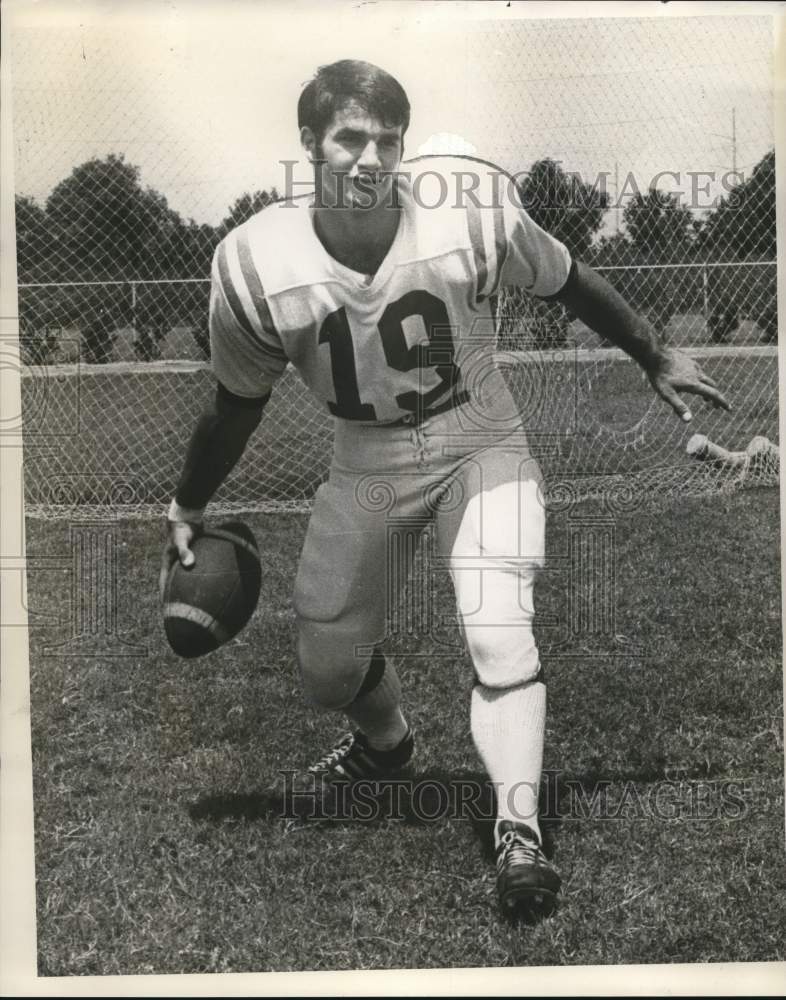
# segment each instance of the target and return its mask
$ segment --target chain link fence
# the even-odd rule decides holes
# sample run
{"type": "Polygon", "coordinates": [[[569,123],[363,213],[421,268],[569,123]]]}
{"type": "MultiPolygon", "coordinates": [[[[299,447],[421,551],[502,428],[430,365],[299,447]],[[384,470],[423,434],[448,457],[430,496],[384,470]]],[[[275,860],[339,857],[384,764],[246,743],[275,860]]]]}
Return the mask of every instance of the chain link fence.
{"type": "MultiPolygon", "coordinates": [[[[238,150],[226,150],[218,176],[205,179],[200,102],[190,101],[187,64],[164,60],[154,37],[129,61],[109,28],[89,35],[89,59],[81,59],[84,31],[17,28],[13,36],[17,251],[28,511],[56,512],[82,505],[120,504],[125,511],[156,511],[172,494],[189,431],[210,392],[207,320],[211,253],[225,233],[279,196],[274,186],[256,188],[244,181],[226,197],[238,150]]],[[[666,343],[694,352],[734,402],[733,414],[702,413],[700,431],[729,449],[742,449],[758,434],[777,440],[777,317],[774,164],[771,97],[771,28],[769,18],[715,17],[666,22],[630,19],[477,25],[470,34],[461,65],[461,129],[482,155],[517,176],[519,195],[532,216],[602,274],[649,320],[666,343]]],[[[496,302],[499,354],[548,480],[586,492],[631,489],[667,495],[738,487],[741,477],[686,457],[687,429],[670,422],[639,372],[565,310],[509,289],[496,302]]],[[[326,472],[332,427],[290,370],[281,382],[247,457],[217,498],[225,508],[304,508],[326,472]]],[[[230,59],[234,42],[216,29],[212,57],[230,59]]],[[[214,103],[230,108],[235,95],[218,91],[214,103]]],[[[771,472],[754,481],[776,482],[771,472]]]]}

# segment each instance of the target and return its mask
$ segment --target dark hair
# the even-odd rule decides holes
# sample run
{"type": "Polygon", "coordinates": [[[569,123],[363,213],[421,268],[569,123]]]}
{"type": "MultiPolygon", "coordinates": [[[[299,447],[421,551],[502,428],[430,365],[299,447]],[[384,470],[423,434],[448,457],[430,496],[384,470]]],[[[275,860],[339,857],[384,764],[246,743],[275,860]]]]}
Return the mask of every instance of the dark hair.
{"type": "Polygon", "coordinates": [[[380,119],[386,127],[401,125],[403,135],[410,123],[410,106],[406,93],[398,81],[384,70],[370,63],[346,59],[318,68],[317,73],[301,93],[298,103],[298,127],[310,127],[316,136],[317,142],[321,141],[335,114],[351,103],[356,103],[368,113],[380,119]]]}

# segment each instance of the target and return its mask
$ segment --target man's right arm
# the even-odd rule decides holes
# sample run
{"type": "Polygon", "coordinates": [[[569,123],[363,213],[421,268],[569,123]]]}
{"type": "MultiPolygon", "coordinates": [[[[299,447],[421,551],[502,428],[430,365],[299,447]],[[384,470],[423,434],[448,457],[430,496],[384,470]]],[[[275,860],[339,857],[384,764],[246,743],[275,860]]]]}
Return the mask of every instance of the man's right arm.
{"type": "Polygon", "coordinates": [[[212,264],[209,326],[211,366],[217,381],[217,390],[213,402],[200,419],[192,435],[175,495],[168,513],[168,541],[162,562],[166,572],[178,556],[185,567],[195,562],[189,544],[200,530],[204,508],[240,458],[251,435],[259,423],[273,385],[286,368],[287,358],[267,304],[250,247],[248,227],[243,226],[229,234],[217,247],[212,264]]]}
{"type": "Polygon", "coordinates": [[[242,397],[229,392],[219,381],[212,405],[201,416],[193,433],[187,451],[183,469],[175,495],[175,502],[180,507],[193,510],[202,510],[231,471],[243,453],[250,436],[260,423],[263,410],[270,397],[270,393],[259,397],[242,397]]]}
{"type": "Polygon", "coordinates": [[[251,435],[260,423],[263,410],[270,397],[270,393],[260,397],[240,397],[229,391],[219,382],[213,402],[199,419],[188,446],[183,469],[168,515],[168,541],[162,561],[161,584],[163,589],[166,576],[175,560],[179,558],[184,566],[191,566],[195,560],[190,545],[200,530],[204,508],[240,459],[251,435]]]}

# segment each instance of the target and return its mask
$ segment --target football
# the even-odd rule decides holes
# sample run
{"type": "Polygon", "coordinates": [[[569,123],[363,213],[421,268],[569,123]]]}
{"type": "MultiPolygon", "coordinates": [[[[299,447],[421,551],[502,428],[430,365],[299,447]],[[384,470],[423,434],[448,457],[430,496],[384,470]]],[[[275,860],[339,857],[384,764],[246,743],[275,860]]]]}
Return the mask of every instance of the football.
{"type": "Polygon", "coordinates": [[[252,531],[242,522],[231,522],[208,528],[191,544],[196,562],[187,569],[177,560],[167,575],[163,596],[163,614],[166,637],[173,651],[183,658],[195,658],[213,651],[239,633],[252,616],[258,601],[261,583],[261,571],[258,547],[252,531]]]}

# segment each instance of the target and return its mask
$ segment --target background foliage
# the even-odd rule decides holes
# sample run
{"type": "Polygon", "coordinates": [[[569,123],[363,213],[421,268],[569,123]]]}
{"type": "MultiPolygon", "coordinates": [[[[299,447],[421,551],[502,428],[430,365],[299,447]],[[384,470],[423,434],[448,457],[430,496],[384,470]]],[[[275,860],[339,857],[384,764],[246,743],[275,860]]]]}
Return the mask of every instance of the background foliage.
{"type": "MultiPolygon", "coordinates": [[[[20,297],[22,344],[27,363],[50,361],[63,330],[78,330],[84,361],[107,362],[118,329],[133,328],[135,354],[143,361],[157,358],[161,339],[175,326],[189,327],[205,358],[209,349],[206,325],[209,290],[206,284],[215,247],[226,233],[280,197],[276,189],[240,193],[217,226],[186,219],[170,208],[164,194],[143,185],[139,168],[127,162],[122,154],[82,162],[54,188],[43,206],[21,193],[16,198],[18,278],[21,286],[35,286],[20,297]]],[[[518,185],[522,202],[536,222],[566,244],[572,255],[604,268],[649,266],[623,289],[626,296],[663,334],[674,313],[701,310],[705,297],[700,269],[684,272],[651,267],[670,263],[743,262],[776,259],[774,150],[763,157],[749,177],[732,189],[702,218],[681,203],[679,196],[656,188],[631,194],[622,213],[624,227],[611,235],[600,232],[610,203],[608,193],[588,184],[550,157],[537,160],[524,174],[518,185]]],[[[742,319],[738,302],[753,301],[761,339],[774,340],[777,335],[775,287],[764,287],[754,271],[739,272],[712,271],[707,325],[712,341],[723,342],[742,319]]],[[[532,301],[526,305],[529,339],[543,343],[565,342],[571,318],[559,305],[532,301]]],[[[521,325],[522,316],[503,317],[501,333],[521,325]]]]}

